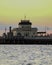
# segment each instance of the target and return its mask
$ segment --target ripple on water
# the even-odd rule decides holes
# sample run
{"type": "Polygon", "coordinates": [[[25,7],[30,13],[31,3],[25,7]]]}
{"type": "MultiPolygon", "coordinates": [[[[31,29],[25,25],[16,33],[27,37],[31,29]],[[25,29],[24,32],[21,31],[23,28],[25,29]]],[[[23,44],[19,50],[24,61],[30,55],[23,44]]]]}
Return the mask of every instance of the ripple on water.
{"type": "Polygon", "coordinates": [[[52,45],[0,45],[0,65],[52,65],[52,45]]]}

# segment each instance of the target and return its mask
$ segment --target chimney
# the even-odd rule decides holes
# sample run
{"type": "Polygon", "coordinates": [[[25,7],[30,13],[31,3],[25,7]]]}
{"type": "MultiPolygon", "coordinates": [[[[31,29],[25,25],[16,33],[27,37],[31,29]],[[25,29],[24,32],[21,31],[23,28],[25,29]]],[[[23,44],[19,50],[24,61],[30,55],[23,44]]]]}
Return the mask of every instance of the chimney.
{"type": "Polygon", "coordinates": [[[9,32],[11,32],[11,25],[9,28],[9,32]]]}

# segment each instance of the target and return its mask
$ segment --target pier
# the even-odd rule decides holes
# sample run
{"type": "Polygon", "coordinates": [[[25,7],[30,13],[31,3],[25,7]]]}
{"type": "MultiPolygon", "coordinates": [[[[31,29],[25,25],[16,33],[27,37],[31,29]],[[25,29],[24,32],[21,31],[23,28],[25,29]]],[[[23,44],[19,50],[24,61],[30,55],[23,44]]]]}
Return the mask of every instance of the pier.
{"type": "Polygon", "coordinates": [[[49,38],[45,39],[40,39],[36,38],[38,39],[32,39],[34,38],[30,39],[26,38],[28,39],[24,38],[20,37],[21,38],[17,38],[13,37],[15,38],[4,38],[0,39],[0,44],[17,44],[21,45],[19,44],[23,45],[23,44],[27,45],[30,44],[28,45],[32,44],[37,45],[35,44],[41,45],[39,44],[44,45],[52,45],[52,39],[47,39],[49,38]]]}
{"type": "Polygon", "coordinates": [[[52,35],[45,35],[47,34],[46,31],[44,31],[38,32],[38,28],[36,27],[32,28],[32,22],[31,24],[30,20],[21,20],[18,25],[18,28],[14,28],[12,29],[11,25],[9,28],[9,32],[6,33],[6,29],[5,28],[5,33],[3,33],[3,34],[0,38],[0,44],[23,44],[21,45],[25,44],[27,45],[30,44],[40,44],[38,45],[42,44],[45,45],[46,44],[47,45],[52,44],[52,35]]]}

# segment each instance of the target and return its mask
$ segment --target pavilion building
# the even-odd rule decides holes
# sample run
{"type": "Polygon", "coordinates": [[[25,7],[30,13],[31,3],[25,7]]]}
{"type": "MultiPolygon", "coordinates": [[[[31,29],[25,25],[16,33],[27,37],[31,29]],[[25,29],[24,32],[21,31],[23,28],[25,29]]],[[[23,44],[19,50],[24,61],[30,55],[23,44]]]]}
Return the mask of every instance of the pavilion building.
{"type": "Polygon", "coordinates": [[[30,20],[21,20],[21,22],[19,22],[18,27],[19,28],[13,28],[12,33],[13,31],[13,36],[21,36],[28,37],[32,37],[36,35],[38,30],[37,28],[32,28],[32,22],[31,24],[30,20]]]}

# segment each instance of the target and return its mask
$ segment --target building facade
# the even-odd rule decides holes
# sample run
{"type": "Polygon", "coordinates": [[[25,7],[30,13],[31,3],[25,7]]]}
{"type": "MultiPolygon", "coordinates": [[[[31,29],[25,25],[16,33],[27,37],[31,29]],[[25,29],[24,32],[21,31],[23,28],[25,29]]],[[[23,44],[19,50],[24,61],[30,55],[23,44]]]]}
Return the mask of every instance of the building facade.
{"type": "Polygon", "coordinates": [[[37,30],[39,29],[35,28],[32,28],[32,22],[31,24],[30,20],[21,20],[21,22],[19,22],[18,27],[19,28],[15,28],[11,31],[13,32],[13,36],[21,36],[28,37],[32,37],[36,35],[37,34],[37,30]]]}

